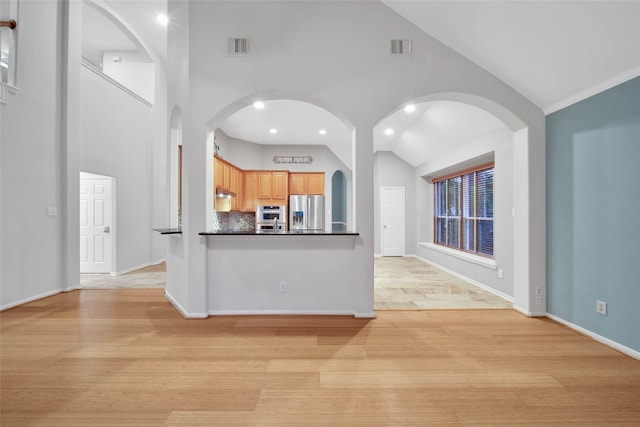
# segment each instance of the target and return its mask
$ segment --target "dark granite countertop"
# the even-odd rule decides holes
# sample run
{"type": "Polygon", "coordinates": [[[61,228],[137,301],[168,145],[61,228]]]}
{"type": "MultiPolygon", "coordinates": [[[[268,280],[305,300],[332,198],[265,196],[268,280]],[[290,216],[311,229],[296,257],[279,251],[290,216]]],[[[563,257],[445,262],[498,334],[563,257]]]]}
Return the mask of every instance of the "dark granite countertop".
{"type": "Polygon", "coordinates": [[[199,235],[208,236],[307,236],[311,235],[324,236],[358,236],[359,232],[352,232],[342,231],[338,232],[326,231],[310,231],[300,230],[280,231],[276,232],[270,231],[265,231],[247,230],[243,231],[227,230],[217,230],[213,231],[200,232],[199,235]]]}
{"type": "Polygon", "coordinates": [[[157,229],[152,229],[152,231],[157,232],[163,235],[176,234],[182,234],[182,232],[181,228],[155,228],[157,229]]]}

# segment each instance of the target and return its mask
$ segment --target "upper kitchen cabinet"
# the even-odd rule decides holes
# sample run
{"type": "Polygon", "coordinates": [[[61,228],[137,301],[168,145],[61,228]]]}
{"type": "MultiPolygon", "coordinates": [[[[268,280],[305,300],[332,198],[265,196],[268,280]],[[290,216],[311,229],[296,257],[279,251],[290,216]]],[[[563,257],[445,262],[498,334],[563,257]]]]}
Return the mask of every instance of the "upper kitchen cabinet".
{"type": "Polygon", "coordinates": [[[284,200],[286,204],[286,202],[289,194],[288,189],[288,172],[284,171],[271,171],[272,177],[272,199],[279,200],[284,200]]]}
{"type": "Polygon", "coordinates": [[[315,172],[299,173],[291,172],[289,175],[289,193],[293,195],[324,195],[324,172],[315,172]]]}
{"type": "Polygon", "coordinates": [[[243,192],[243,171],[222,159],[214,156],[214,196],[223,195],[233,195],[230,199],[227,197],[215,197],[215,210],[220,211],[241,210],[244,202],[242,199],[243,192]]]}
{"type": "Polygon", "coordinates": [[[215,157],[214,158],[214,193],[215,193],[219,185],[221,188],[223,185],[223,163],[219,158],[215,157]]]}
{"type": "Polygon", "coordinates": [[[216,191],[222,190],[225,192],[231,192],[231,171],[235,168],[225,161],[217,157],[214,157],[214,187],[216,191]]]}
{"type": "Polygon", "coordinates": [[[261,200],[266,199],[271,199],[271,171],[259,171],[257,174],[258,179],[257,184],[258,182],[257,194],[257,198],[261,200]]]}
{"type": "Polygon", "coordinates": [[[255,212],[258,202],[258,171],[244,171],[244,197],[242,211],[249,212],[255,212]]]}
{"type": "Polygon", "coordinates": [[[289,182],[288,177],[289,173],[286,171],[257,171],[257,197],[261,204],[271,204],[275,205],[286,204],[289,192],[288,187],[289,182]]]}
{"type": "Polygon", "coordinates": [[[244,206],[244,175],[243,171],[239,169],[234,167],[231,171],[231,186],[232,190],[235,194],[231,202],[231,211],[239,211],[243,210],[244,206]]]}

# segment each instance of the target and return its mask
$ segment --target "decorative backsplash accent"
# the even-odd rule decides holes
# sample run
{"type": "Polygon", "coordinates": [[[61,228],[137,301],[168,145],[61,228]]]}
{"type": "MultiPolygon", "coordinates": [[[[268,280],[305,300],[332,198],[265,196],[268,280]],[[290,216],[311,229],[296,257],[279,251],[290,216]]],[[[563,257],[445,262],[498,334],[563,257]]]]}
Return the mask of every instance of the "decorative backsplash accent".
{"type": "Polygon", "coordinates": [[[214,212],[212,228],[213,231],[250,231],[255,229],[255,213],[251,212],[214,212]]]}

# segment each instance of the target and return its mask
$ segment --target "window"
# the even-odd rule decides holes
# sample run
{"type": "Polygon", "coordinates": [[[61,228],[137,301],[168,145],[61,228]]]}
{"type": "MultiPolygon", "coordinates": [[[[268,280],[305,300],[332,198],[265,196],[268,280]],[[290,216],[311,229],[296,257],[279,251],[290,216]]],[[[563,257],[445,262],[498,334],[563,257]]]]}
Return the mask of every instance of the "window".
{"type": "Polygon", "coordinates": [[[480,255],[493,257],[494,245],[493,232],[494,228],[493,187],[494,165],[486,165],[481,168],[434,180],[434,243],[456,249],[480,255]]]}

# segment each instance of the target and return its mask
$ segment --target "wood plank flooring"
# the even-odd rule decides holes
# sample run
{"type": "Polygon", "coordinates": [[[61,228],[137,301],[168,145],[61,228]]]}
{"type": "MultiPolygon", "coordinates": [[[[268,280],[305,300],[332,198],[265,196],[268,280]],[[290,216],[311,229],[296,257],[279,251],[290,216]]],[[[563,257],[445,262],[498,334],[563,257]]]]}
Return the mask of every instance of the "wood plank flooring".
{"type": "Polygon", "coordinates": [[[1,375],[0,426],[432,426],[520,426],[640,426],[640,363],[548,319],[529,319],[512,310],[410,311],[378,311],[376,319],[356,319],[351,317],[277,316],[219,317],[202,320],[184,320],[158,289],[82,290],[53,296],[0,313],[0,371],[1,375]]]}

